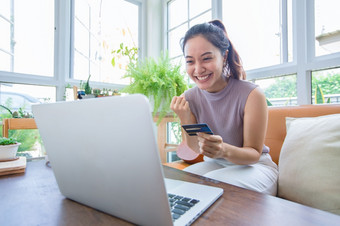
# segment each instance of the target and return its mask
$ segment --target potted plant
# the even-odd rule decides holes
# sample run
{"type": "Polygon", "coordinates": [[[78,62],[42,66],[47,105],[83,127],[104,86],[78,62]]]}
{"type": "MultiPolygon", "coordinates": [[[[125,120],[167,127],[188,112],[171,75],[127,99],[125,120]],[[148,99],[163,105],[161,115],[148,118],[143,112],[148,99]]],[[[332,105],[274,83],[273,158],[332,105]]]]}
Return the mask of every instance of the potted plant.
{"type": "Polygon", "coordinates": [[[100,97],[101,95],[101,90],[97,88],[93,88],[92,90],[95,97],[100,97]]]}
{"type": "Polygon", "coordinates": [[[153,116],[158,115],[158,119],[157,124],[159,124],[164,116],[171,112],[170,105],[173,97],[181,95],[184,91],[188,89],[188,86],[183,74],[181,72],[179,64],[173,64],[170,59],[168,53],[163,54],[156,60],[152,58],[148,58],[135,64],[129,64],[127,71],[123,78],[130,78],[132,83],[120,91],[132,94],[135,93],[140,93],[148,97],[153,107],[153,116]]]}
{"type": "Polygon", "coordinates": [[[16,154],[17,156],[17,152],[20,145],[20,143],[18,143],[16,139],[12,138],[1,137],[0,140],[0,161],[13,160],[17,159],[16,154]]]}
{"type": "Polygon", "coordinates": [[[0,117],[2,121],[2,127],[6,124],[16,128],[20,127],[21,129],[2,129],[3,134],[0,137],[10,137],[17,140],[17,142],[21,144],[17,149],[18,155],[23,156],[31,156],[28,151],[35,145],[36,141],[40,139],[38,130],[36,130],[37,127],[34,119],[32,114],[26,112],[21,108],[17,111],[13,111],[8,107],[0,104],[0,108],[6,109],[7,113],[1,112],[0,117]]]}

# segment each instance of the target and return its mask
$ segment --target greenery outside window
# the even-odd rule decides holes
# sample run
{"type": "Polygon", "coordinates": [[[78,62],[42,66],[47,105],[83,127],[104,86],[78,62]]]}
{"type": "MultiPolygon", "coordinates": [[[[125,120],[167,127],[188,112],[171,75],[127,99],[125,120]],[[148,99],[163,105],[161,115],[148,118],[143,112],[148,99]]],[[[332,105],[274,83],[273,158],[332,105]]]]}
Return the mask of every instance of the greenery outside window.
{"type": "MultiPolygon", "coordinates": [[[[6,83],[0,83],[0,105],[1,103],[0,112],[0,134],[2,137],[2,120],[6,118],[22,117],[26,117],[28,114],[32,116],[31,105],[48,102],[56,102],[56,97],[55,95],[56,91],[56,87],[27,85],[6,83]],[[13,113],[15,114],[11,114],[10,111],[13,113]]],[[[18,155],[22,156],[26,156],[28,158],[32,158],[41,157],[45,155],[45,153],[40,137],[38,130],[30,130],[9,130],[9,136],[17,139],[21,144],[18,151],[18,155]]]]}
{"type": "Polygon", "coordinates": [[[262,79],[255,80],[255,84],[258,84],[259,86],[263,91],[268,101],[270,102],[269,105],[276,106],[280,106],[297,105],[296,81],[296,76],[295,74],[293,75],[281,76],[277,77],[262,79]]]}
{"type": "Polygon", "coordinates": [[[336,69],[331,69],[316,71],[312,72],[312,103],[315,104],[336,103],[340,103],[340,68],[334,68],[336,69]]]}

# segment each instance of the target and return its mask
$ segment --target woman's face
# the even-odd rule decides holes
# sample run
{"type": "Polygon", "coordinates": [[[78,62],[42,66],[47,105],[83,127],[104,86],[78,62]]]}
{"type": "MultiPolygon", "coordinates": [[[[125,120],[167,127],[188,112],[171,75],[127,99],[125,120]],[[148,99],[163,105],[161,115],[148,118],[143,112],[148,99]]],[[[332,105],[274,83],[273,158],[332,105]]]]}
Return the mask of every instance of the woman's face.
{"type": "Polygon", "coordinates": [[[209,92],[217,92],[221,90],[226,86],[227,82],[222,75],[223,68],[223,64],[227,56],[227,51],[224,58],[220,51],[220,50],[202,36],[197,36],[190,39],[186,42],[184,50],[184,55],[186,62],[186,70],[191,79],[195,82],[198,87],[209,92]]]}

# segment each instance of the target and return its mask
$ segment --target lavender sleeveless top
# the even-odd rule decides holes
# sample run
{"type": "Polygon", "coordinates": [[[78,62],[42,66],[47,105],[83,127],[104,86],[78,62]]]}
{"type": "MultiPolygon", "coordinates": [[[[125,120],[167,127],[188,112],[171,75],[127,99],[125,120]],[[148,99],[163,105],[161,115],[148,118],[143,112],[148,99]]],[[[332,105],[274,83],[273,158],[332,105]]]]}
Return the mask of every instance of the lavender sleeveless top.
{"type": "MultiPolygon", "coordinates": [[[[223,141],[232,145],[239,147],[243,147],[243,132],[244,110],[247,99],[249,95],[257,86],[251,82],[229,78],[227,86],[222,90],[216,93],[210,93],[197,87],[191,88],[185,92],[185,97],[189,104],[191,110],[197,119],[197,123],[206,123],[212,129],[213,133],[222,137],[223,141]]],[[[269,153],[269,148],[264,145],[263,149],[263,153],[269,153]]]]}

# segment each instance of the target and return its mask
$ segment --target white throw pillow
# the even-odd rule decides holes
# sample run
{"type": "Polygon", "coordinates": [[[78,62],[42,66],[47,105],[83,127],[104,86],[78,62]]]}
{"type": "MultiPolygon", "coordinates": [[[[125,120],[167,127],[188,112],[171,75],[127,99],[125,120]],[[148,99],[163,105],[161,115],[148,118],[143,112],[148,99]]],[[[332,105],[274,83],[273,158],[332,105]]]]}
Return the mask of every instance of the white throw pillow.
{"type": "Polygon", "coordinates": [[[338,214],[340,215],[340,114],[335,114],[317,117],[305,118],[286,118],[287,134],[280,153],[279,167],[278,196],[286,199],[323,210],[338,214]]]}

